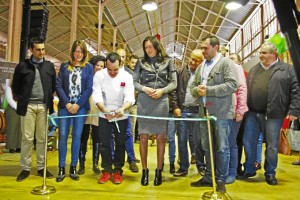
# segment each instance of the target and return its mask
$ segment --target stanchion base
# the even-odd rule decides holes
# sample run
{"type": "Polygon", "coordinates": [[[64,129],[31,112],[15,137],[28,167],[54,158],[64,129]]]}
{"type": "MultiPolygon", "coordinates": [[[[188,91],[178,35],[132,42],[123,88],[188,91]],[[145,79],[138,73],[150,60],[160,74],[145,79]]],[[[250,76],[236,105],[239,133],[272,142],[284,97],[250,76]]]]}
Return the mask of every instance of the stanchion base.
{"type": "Polygon", "coordinates": [[[225,193],[215,192],[206,192],[202,195],[202,199],[205,200],[227,200],[228,198],[226,194],[225,193]]]}
{"type": "Polygon", "coordinates": [[[42,186],[44,185],[40,186],[34,187],[32,191],[30,192],[33,194],[38,195],[42,195],[54,193],[56,192],[56,190],[54,186],[48,186],[50,185],[42,186]]]}

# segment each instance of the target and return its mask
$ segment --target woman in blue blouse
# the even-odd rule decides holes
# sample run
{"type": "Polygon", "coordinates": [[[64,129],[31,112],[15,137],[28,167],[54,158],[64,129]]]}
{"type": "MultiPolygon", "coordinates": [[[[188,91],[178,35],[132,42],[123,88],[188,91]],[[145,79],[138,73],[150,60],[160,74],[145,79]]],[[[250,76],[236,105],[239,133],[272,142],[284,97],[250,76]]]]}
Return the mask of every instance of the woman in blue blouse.
{"type": "Polygon", "coordinates": [[[77,181],[80,177],[76,173],[76,167],[78,159],[80,146],[81,136],[86,117],[78,117],[75,115],[86,115],[90,107],[89,102],[89,98],[92,92],[93,76],[93,66],[88,63],[88,53],[87,48],[84,42],[80,40],[75,40],[72,46],[69,62],[64,63],[61,65],[57,80],[56,87],[57,94],[59,98],[58,113],[59,116],[66,116],[66,118],[59,118],[59,171],[56,179],[57,183],[63,181],[65,177],[65,172],[67,148],[67,142],[71,121],[72,119],[72,136],[71,155],[70,174],[70,178],[77,181]]]}

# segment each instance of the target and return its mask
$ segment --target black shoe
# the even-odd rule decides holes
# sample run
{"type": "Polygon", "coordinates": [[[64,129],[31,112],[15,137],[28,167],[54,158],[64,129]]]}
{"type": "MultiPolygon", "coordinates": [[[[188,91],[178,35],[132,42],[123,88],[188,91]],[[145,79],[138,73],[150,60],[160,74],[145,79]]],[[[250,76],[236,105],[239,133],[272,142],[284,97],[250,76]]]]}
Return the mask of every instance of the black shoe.
{"type": "Polygon", "coordinates": [[[262,169],[261,168],[261,163],[255,162],[255,166],[256,170],[262,169]]]}
{"type": "Polygon", "coordinates": [[[269,185],[273,185],[273,186],[278,184],[277,180],[275,176],[276,175],[266,175],[266,181],[269,185]]]}
{"type": "Polygon", "coordinates": [[[170,168],[169,172],[172,174],[175,173],[175,167],[174,162],[172,163],[170,163],[170,168]]]}
{"type": "Polygon", "coordinates": [[[190,184],[192,188],[193,187],[212,187],[212,183],[210,183],[206,181],[202,178],[200,180],[193,182],[190,184]]]}
{"type": "Polygon", "coordinates": [[[298,160],[293,162],[292,161],[292,165],[300,165],[300,160],[298,160]]]}
{"type": "Polygon", "coordinates": [[[80,164],[79,167],[78,172],[76,172],[80,175],[83,175],[85,172],[85,166],[80,164]]]}
{"type": "Polygon", "coordinates": [[[143,186],[147,186],[149,183],[149,170],[147,169],[143,169],[142,172],[141,185],[143,186]]]}
{"type": "Polygon", "coordinates": [[[198,173],[202,176],[204,176],[205,172],[205,167],[199,167],[198,169],[198,173]]]}
{"type": "Polygon", "coordinates": [[[16,152],[15,149],[9,149],[9,153],[15,153],[16,152]]]}
{"type": "Polygon", "coordinates": [[[76,174],[76,166],[70,166],[70,178],[73,180],[78,181],[79,180],[79,176],[80,175],[76,174]]]}
{"type": "Polygon", "coordinates": [[[93,172],[96,174],[100,174],[101,171],[100,170],[98,166],[98,164],[93,164],[93,172]]]}
{"type": "Polygon", "coordinates": [[[181,169],[180,169],[172,175],[175,177],[183,177],[187,175],[188,173],[189,172],[181,169]]]}
{"type": "Polygon", "coordinates": [[[237,170],[237,174],[238,176],[242,174],[243,172],[242,168],[242,164],[238,164],[237,170]]]}
{"type": "Polygon", "coordinates": [[[93,172],[96,174],[100,174],[101,171],[100,170],[98,166],[100,151],[100,143],[94,143],[93,141],[93,172]]]}
{"type": "Polygon", "coordinates": [[[59,167],[58,177],[57,175],[56,180],[56,182],[62,182],[64,180],[65,176],[65,167],[59,167]]]}
{"type": "Polygon", "coordinates": [[[16,151],[14,152],[19,153],[21,152],[21,149],[20,148],[16,148],[16,151]]]}
{"type": "Polygon", "coordinates": [[[24,170],[21,171],[21,172],[17,177],[16,181],[19,182],[23,181],[24,180],[28,177],[29,177],[30,173],[30,171],[24,170]]]}
{"type": "Polygon", "coordinates": [[[222,193],[226,193],[226,191],[225,182],[221,181],[219,181],[218,180],[217,185],[216,191],[222,193]]]}
{"type": "MultiPolygon", "coordinates": [[[[52,173],[50,173],[47,169],[46,172],[46,178],[51,179],[54,177],[52,173]]],[[[37,175],[43,177],[44,175],[44,169],[39,170],[37,171],[37,175]]]]}
{"type": "Polygon", "coordinates": [[[242,174],[237,176],[237,179],[242,180],[244,180],[248,178],[253,177],[256,175],[256,172],[252,173],[248,173],[245,171],[243,171],[242,174]]]}
{"type": "Polygon", "coordinates": [[[162,169],[156,169],[155,172],[154,186],[158,186],[162,184],[162,169]]]}

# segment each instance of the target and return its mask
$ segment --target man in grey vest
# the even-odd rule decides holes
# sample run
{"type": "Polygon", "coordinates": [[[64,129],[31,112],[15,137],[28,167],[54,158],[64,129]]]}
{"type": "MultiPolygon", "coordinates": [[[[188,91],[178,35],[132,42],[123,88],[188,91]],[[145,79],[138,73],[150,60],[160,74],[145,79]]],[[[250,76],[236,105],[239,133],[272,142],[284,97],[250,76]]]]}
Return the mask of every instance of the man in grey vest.
{"type": "MultiPolygon", "coordinates": [[[[32,163],[32,158],[33,140],[36,139],[36,149],[37,171],[37,175],[43,177],[44,173],[46,136],[47,138],[48,126],[47,117],[48,111],[53,112],[53,94],[55,90],[56,76],[54,66],[50,61],[46,61],[44,57],[45,55],[45,45],[43,40],[35,38],[32,38],[30,42],[30,51],[32,52],[32,56],[28,59],[22,61],[16,66],[13,78],[12,90],[17,102],[17,114],[21,116],[21,130],[22,134],[21,153],[21,159],[20,161],[22,170],[15,181],[21,182],[29,176],[32,163]]],[[[46,178],[53,178],[53,176],[50,172],[46,171],[46,178]]]]}

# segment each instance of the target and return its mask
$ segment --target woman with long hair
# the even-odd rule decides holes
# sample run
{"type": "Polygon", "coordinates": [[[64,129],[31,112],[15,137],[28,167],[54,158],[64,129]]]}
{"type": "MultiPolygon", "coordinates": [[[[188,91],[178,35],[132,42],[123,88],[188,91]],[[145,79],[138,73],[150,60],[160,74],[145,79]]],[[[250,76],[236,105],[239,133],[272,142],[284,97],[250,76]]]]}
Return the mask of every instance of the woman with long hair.
{"type": "Polygon", "coordinates": [[[67,142],[71,121],[72,119],[72,138],[71,153],[70,174],[70,178],[77,181],[80,177],[76,173],[76,167],[78,159],[82,132],[86,117],[80,115],[86,115],[89,109],[90,109],[89,98],[92,92],[93,78],[93,66],[88,61],[88,53],[87,48],[84,42],[80,40],[75,40],[72,46],[70,54],[70,60],[67,62],[62,64],[57,78],[56,87],[57,94],[59,98],[59,106],[58,115],[60,116],[59,121],[59,171],[56,179],[57,183],[63,181],[65,177],[65,172],[67,148],[67,142]]]}
{"type": "MultiPolygon", "coordinates": [[[[177,82],[175,70],[172,59],[168,58],[159,40],[154,36],[148,36],[143,42],[144,58],[138,61],[133,75],[135,87],[136,90],[139,91],[137,101],[137,114],[157,117],[168,117],[169,109],[168,93],[176,88],[177,82]]],[[[148,177],[149,171],[147,167],[148,141],[149,134],[155,134],[157,143],[157,167],[155,174],[154,185],[157,186],[162,184],[162,173],[165,145],[165,137],[167,130],[167,120],[162,120],[139,118],[138,120],[139,124],[140,146],[140,153],[143,170],[142,171],[141,185],[146,186],[149,180],[148,177]]]]}

